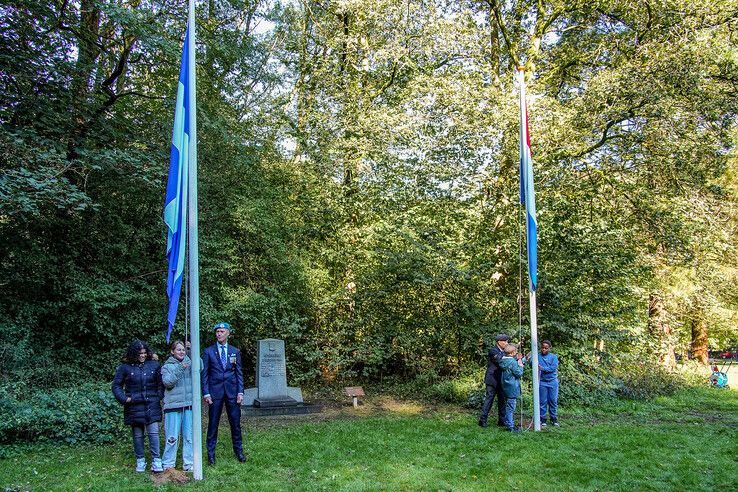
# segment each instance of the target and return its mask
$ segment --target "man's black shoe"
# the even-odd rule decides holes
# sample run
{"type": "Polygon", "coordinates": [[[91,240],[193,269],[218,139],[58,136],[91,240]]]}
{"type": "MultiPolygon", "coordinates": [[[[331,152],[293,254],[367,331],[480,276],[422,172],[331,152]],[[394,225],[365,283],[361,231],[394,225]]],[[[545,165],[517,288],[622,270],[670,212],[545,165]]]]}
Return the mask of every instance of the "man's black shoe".
{"type": "Polygon", "coordinates": [[[238,452],[237,451],[236,456],[239,462],[244,463],[248,460],[247,459],[243,452],[238,452]]]}
{"type": "Polygon", "coordinates": [[[507,426],[504,422],[500,421],[498,421],[497,426],[500,427],[507,427],[507,426]]]}
{"type": "Polygon", "coordinates": [[[487,421],[480,419],[478,422],[478,424],[479,426],[484,428],[488,427],[488,425],[487,421]]]}
{"type": "Polygon", "coordinates": [[[208,464],[211,465],[215,465],[215,457],[213,456],[208,456],[208,464]]]}

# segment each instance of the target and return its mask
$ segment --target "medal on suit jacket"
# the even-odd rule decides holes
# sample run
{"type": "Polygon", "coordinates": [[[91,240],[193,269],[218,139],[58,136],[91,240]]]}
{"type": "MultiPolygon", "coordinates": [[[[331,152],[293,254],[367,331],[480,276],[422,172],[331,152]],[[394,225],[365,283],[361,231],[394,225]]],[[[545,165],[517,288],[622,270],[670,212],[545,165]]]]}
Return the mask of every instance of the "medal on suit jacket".
{"type": "Polygon", "coordinates": [[[236,363],[236,355],[232,355],[234,354],[230,355],[229,356],[229,361],[231,365],[235,365],[236,363]]]}

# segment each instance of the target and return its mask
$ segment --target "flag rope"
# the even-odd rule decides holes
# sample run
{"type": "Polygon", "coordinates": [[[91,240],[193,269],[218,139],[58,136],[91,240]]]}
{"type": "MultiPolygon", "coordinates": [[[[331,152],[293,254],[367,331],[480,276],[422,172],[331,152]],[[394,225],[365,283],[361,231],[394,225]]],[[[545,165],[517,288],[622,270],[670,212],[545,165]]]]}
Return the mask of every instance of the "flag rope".
{"type": "MultiPolygon", "coordinates": [[[[518,206],[518,235],[519,271],[518,294],[517,298],[518,304],[518,336],[519,346],[523,348],[523,338],[522,331],[523,327],[522,322],[522,315],[523,305],[522,301],[523,291],[523,273],[522,246],[523,242],[522,237],[522,221],[525,220],[525,212],[522,207],[522,205],[519,201],[518,206]]],[[[524,419],[523,406],[521,397],[520,402],[520,427],[523,428],[524,419]]]]}

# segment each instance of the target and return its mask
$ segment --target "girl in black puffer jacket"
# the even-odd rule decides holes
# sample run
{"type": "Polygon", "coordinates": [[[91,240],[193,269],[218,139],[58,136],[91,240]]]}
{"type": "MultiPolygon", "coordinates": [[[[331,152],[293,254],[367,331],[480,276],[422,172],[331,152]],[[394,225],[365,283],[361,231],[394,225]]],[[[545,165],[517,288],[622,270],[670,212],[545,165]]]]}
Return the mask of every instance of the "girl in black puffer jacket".
{"type": "Polygon", "coordinates": [[[144,454],[144,433],[148,434],[149,440],[149,450],[151,454],[153,472],[163,472],[159,449],[159,423],[162,419],[161,402],[164,389],[161,380],[161,368],[147,344],[139,340],[134,340],[129,346],[123,362],[118,368],[112,384],[112,391],[117,400],[124,406],[124,423],[132,427],[134,453],[136,457],[136,472],[142,472],[146,471],[146,462],[144,454]]]}

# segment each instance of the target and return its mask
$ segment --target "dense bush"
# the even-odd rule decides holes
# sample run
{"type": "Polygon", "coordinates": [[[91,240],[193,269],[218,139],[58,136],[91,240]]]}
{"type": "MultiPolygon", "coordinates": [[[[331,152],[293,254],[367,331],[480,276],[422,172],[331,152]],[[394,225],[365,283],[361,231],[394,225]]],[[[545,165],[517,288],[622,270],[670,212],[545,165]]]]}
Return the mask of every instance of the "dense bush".
{"type": "Polygon", "coordinates": [[[85,383],[77,387],[53,390],[48,392],[36,391],[21,395],[7,386],[0,387],[0,444],[11,444],[21,442],[42,442],[67,443],[86,442],[101,443],[108,442],[121,435],[124,428],[121,407],[113,396],[108,383],[85,383]]]}
{"type": "Polygon", "coordinates": [[[688,386],[706,385],[705,369],[696,364],[682,367],[679,371],[670,371],[659,365],[640,361],[618,366],[614,372],[614,376],[619,384],[616,389],[619,397],[630,399],[647,399],[662,396],[671,395],[679,389],[688,386]]]}
{"type": "Polygon", "coordinates": [[[426,394],[435,400],[451,403],[460,403],[467,404],[471,395],[480,390],[481,384],[481,378],[467,375],[452,379],[448,379],[437,382],[429,387],[426,394]]]}
{"type": "MultiPolygon", "coordinates": [[[[706,384],[705,369],[695,364],[681,367],[676,371],[670,371],[646,359],[636,359],[624,356],[614,361],[606,354],[575,354],[570,352],[561,358],[559,401],[561,405],[572,405],[593,406],[620,398],[643,400],[671,394],[681,388],[706,384]]],[[[485,396],[483,380],[485,371],[480,368],[474,371],[467,371],[453,378],[444,378],[425,374],[409,382],[399,383],[392,386],[392,392],[399,396],[426,399],[431,401],[462,404],[471,409],[480,409],[485,396]]],[[[522,380],[523,402],[524,408],[530,409],[532,404],[530,369],[528,365],[522,380]]]]}
{"type": "Polygon", "coordinates": [[[443,376],[430,372],[424,373],[410,380],[398,378],[386,379],[381,386],[376,388],[372,392],[386,393],[398,398],[420,400],[432,403],[447,403],[467,405],[471,395],[481,391],[483,396],[483,383],[484,371],[476,368],[473,370],[467,370],[453,377],[443,376]]]}

